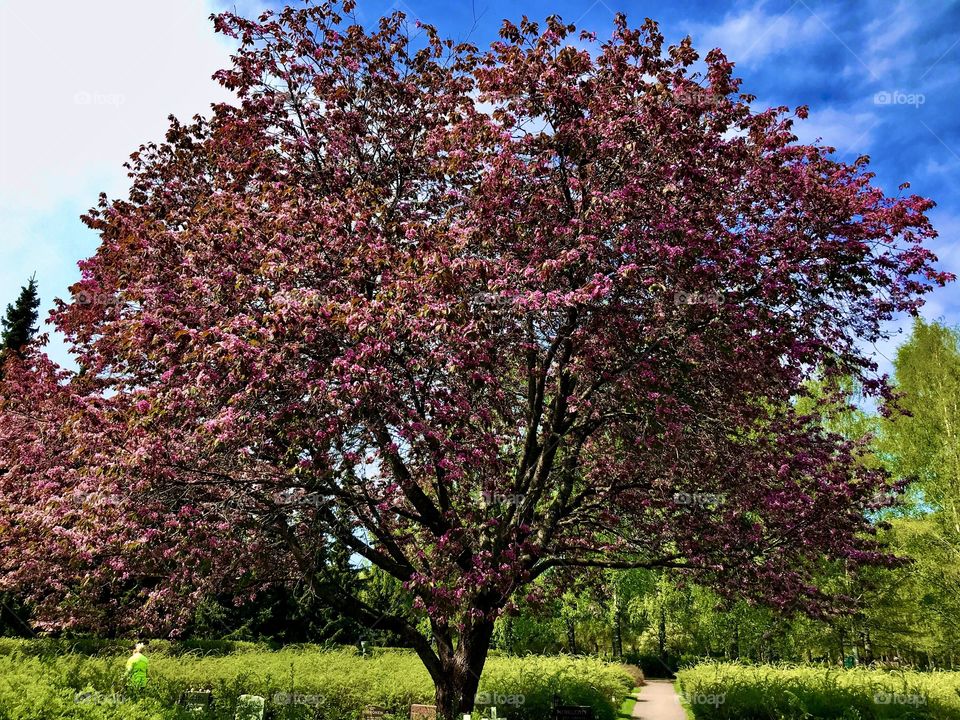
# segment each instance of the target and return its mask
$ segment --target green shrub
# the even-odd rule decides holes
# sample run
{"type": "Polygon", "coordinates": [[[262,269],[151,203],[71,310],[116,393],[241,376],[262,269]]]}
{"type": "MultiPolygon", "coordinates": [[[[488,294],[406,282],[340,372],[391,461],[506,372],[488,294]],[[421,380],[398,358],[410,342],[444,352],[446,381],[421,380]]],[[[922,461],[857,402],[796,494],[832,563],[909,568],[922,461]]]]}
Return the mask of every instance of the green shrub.
{"type": "Polygon", "coordinates": [[[960,720],[960,673],[934,672],[930,673],[872,670],[860,668],[849,670],[828,667],[756,666],[728,663],[708,663],[678,672],[679,685],[697,720],[806,720],[810,718],[845,720],[884,720],[891,718],[918,720],[960,720]]]}
{"type": "Polygon", "coordinates": [[[637,687],[645,685],[645,677],[643,671],[638,665],[621,663],[620,666],[631,678],[633,685],[637,687]]]}
{"type": "MultiPolygon", "coordinates": [[[[233,718],[238,696],[249,693],[266,697],[276,720],[296,720],[323,716],[324,720],[358,720],[365,705],[382,705],[396,718],[407,718],[410,703],[433,703],[433,684],[418,657],[410,651],[377,650],[365,659],[352,649],[322,651],[310,646],[290,646],[278,652],[239,642],[228,655],[223,647],[186,647],[182,644],[151,642],[146,651],[150,660],[148,688],[142,697],[129,698],[124,683],[124,664],[128,649],[107,656],[108,644],[86,643],[83,654],[58,641],[19,641],[0,644],[0,720],[32,720],[40,718],[81,718],[85,720],[170,720],[193,717],[176,706],[182,692],[195,688],[212,689],[215,702],[209,720],[233,718]]],[[[478,712],[495,703],[499,716],[514,720],[543,720],[556,692],[564,703],[594,706],[598,720],[614,720],[622,697],[634,683],[623,667],[588,658],[556,657],[510,657],[490,656],[481,679],[478,712]]]]}

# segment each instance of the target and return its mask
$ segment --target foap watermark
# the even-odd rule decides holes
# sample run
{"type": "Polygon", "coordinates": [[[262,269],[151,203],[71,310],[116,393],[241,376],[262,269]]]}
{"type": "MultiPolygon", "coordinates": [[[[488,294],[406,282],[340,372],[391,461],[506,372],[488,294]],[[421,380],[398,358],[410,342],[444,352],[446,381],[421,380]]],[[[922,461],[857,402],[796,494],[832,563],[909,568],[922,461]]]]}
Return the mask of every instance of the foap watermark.
{"type": "Polygon", "coordinates": [[[693,493],[679,492],[673,494],[673,501],[679,505],[701,507],[712,507],[718,505],[723,500],[720,495],[713,493],[701,493],[697,492],[693,493]]]}
{"type": "Polygon", "coordinates": [[[703,107],[709,109],[715,109],[728,101],[726,97],[722,95],[714,93],[708,88],[695,85],[675,90],[669,97],[674,104],[682,106],[699,107],[703,107]]]}
{"type": "Polygon", "coordinates": [[[89,106],[105,106],[118,107],[122,105],[126,102],[126,97],[118,93],[105,93],[82,90],[74,94],[74,102],[76,105],[89,106]]]}
{"type": "Polygon", "coordinates": [[[719,306],[722,302],[722,296],[719,292],[713,291],[708,292],[676,292],[674,296],[674,301],[676,305],[708,305],[715,308],[719,306]]]}
{"type": "Polygon", "coordinates": [[[105,506],[118,506],[122,505],[124,500],[123,496],[116,494],[109,494],[97,491],[90,492],[78,492],[65,496],[71,503],[80,506],[104,507],[105,506]]]}
{"type": "Polygon", "coordinates": [[[85,690],[81,691],[77,691],[74,696],[74,702],[80,704],[103,705],[119,705],[127,700],[125,695],[114,692],[107,694],[94,690],[85,690]]]}
{"type": "Polygon", "coordinates": [[[882,705],[890,705],[909,706],[916,707],[926,705],[927,699],[925,695],[917,694],[905,694],[881,691],[874,694],[873,700],[875,704],[882,705]]]}
{"type": "Polygon", "coordinates": [[[525,694],[508,694],[486,691],[480,691],[475,698],[475,704],[479,705],[500,706],[512,706],[517,707],[522,706],[525,702],[525,694]]]}
{"type": "Polygon", "coordinates": [[[322,705],[324,701],[324,696],[319,694],[290,693],[286,692],[277,692],[272,697],[272,702],[277,705],[281,705],[288,706],[293,705],[316,706],[322,705]]]}
{"type": "Polygon", "coordinates": [[[328,503],[329,500],[320,495],[315,494],[301,495],[292,495],[282,494],[272,500],[276,505],[287,507],[307,507],[318,508],[328,503]]]}
{"type": "Polygon", "coordinates": [[[524,494],[515,494],[501,493],[490,491],[482,491],[481,498],[486,505],[507,506],[519,505],[524,499],[524,494]]]}
{"type": "Polygon", "coordinates": [[[688,692],[683,692],[682,696],[690,706],[700,705],[704,705],[716,708],[725,703],[725,699],[726,693],[710,693],[688,692]]]}
{"type": "Polygon", "coordinates": [[[74,295],[74,303],[81,305],[102,305],[106,306],[113,305],[119,305],[121,301],[117,296],[109,293],[98,293],[82,290],[74,295]]]}
{"type": "Polygon", "coordinates": [[[909,93],[898,90],[892,91],[881,91],[874,94],[874,105],[906,105],[918,108],[925,103],[925,95],[922,93],[909,93]]]}
{"type": "Polygon", "coordinates": [[[511,308],[514,303],[513,298],[494,292],[481,292],[470,298],[470,303],[476,306],[489,307],[505,310],[511,308]]]}

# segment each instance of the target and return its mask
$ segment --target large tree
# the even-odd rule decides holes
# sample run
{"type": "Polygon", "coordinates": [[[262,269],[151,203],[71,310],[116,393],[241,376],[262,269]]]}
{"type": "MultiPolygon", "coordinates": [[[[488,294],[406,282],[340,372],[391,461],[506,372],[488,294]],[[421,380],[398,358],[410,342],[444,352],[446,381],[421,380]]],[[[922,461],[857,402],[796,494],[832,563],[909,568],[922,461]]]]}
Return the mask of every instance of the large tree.
{"type": "Polygon", "coordinates": [[[701,76],[689,39],[668,48],[652,20],[634,29],[619,15],[612,37],[601,44],[560,21],[507,23],[488,51],[442,40],[430,26],[411,30],[397,14],[369,32],[326,3],[264,15],[257,21],[221,14],[215,27],[240,41],[232,66],[217,76],[239,99],[188,125],[173,121],[164,143],[145,145],[132,158],[130,196],[102,202],[85,220],[102,238],[73,293],[98,302],[62,304],[55,317],[84,369],[67,384],[40,358],[18,365],[3,394],[4,478],[0,541],[20,555],[4,565],[6,584],[31,588],[37,612],[55,627],[102,622],[170,629],[195,600],[214,589],[252,592],[269,583],[305,580],[339,610],[413,645],[434,679],[443,718],[471,708],[497,616],[514,595],[551,568],[679,567],[733,595],[763,598],[781,608],[823,601],[808,579],[822,556],[855,564],[880,560],[866,516],[887,486],[882,474],[857,462],[857,448],[793,406],[812,370],[859,377],[871,393],[883,388],[859,348],[881,337],[881,322],[919,306],[921,294],[945,280],[922,243],[935,235],[925,215],[931,201],[904,193],[890,198],[872,184],[865,157],[846,165],[831,158],[829,148],[797,145],[787,107],[755,112],[722,52],[711,50],[701,76]],[[416,600],[409,612],[380,614],[323,571],[335,543],[401,582],[416,600]],[[53,421],[23,411],[33,388],[45,401],[53,421]],[[28,461],[17,463],[13,436],[30,437],[28,461]]]}

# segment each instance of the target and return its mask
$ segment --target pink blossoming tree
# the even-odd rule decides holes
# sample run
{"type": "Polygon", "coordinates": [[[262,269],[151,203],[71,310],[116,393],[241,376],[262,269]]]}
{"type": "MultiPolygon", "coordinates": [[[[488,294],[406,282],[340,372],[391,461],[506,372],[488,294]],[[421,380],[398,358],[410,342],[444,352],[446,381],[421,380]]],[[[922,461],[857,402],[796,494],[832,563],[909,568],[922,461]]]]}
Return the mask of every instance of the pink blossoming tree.
{"type": "Polygon", "coordinates": [[[399,634],[416,649],[437,684],[437,703],[444,719],[471,708],[497,616],[532,580],[555,568],[677,567],[731,594],[761,599],[785,609],[823,605],[809,578],[824,559],[854,564],[880,562],[867,514],[884,498],[888,480],[857,462],[857,447],[828,432],[792,404],[814,372],[859,377],[869,392],[883,397],[884,384],[859,348],[880,337],[883,320],[917,308],[925,291],[949,279],[922,244],[935,235],[925,215],[933,202],[913,195],[887,196],[871,182],[866,158],[840,164],[825,147],[797,145],[787,107],[755,112],[721,51],[708,52],[700,75],[689,40],[668,48],[652,20],[634,30],[619,16],[612,37],[603,44],[559,21],[504,23],[500,40],[483,52],[392,16],[371,32],[342,18],[345,6],[310,5],[251,21],[225,13],[215,27],[240,42],[232,66],[217,76],[238,98],[188,125],[173,121],[165,143],[144,146],[132,157],[129,199],[105,199],[86,219],[102,242],[54,319],[76,352],[82,372],[66,374],[37,353],[9,361],[0,396],[0,575],[4,586],[27,592],[44,627],[178,628],[198,599],[216,589],[252,593],[268,583],[304,581],[344,613],[399,634]],[[334,543],[406,584],[431,631],[424,636],[411,616],[383,616],[344,592],[324,562],[334,543]]]}

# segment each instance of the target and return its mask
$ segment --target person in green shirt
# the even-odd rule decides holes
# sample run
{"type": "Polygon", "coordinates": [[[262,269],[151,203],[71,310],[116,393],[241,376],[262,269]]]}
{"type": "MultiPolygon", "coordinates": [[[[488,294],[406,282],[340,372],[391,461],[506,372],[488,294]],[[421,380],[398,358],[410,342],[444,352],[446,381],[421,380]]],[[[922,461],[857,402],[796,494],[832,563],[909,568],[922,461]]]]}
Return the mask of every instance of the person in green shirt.
{"type": "Polygon", "coordinates": [[[141,652],[145,647],[143,643],[138,642],[135,646],[133,653],[126,663],[127,682],[134,691],[141,691],[146,687],[148,674],[148,658],[141,652]]]}

